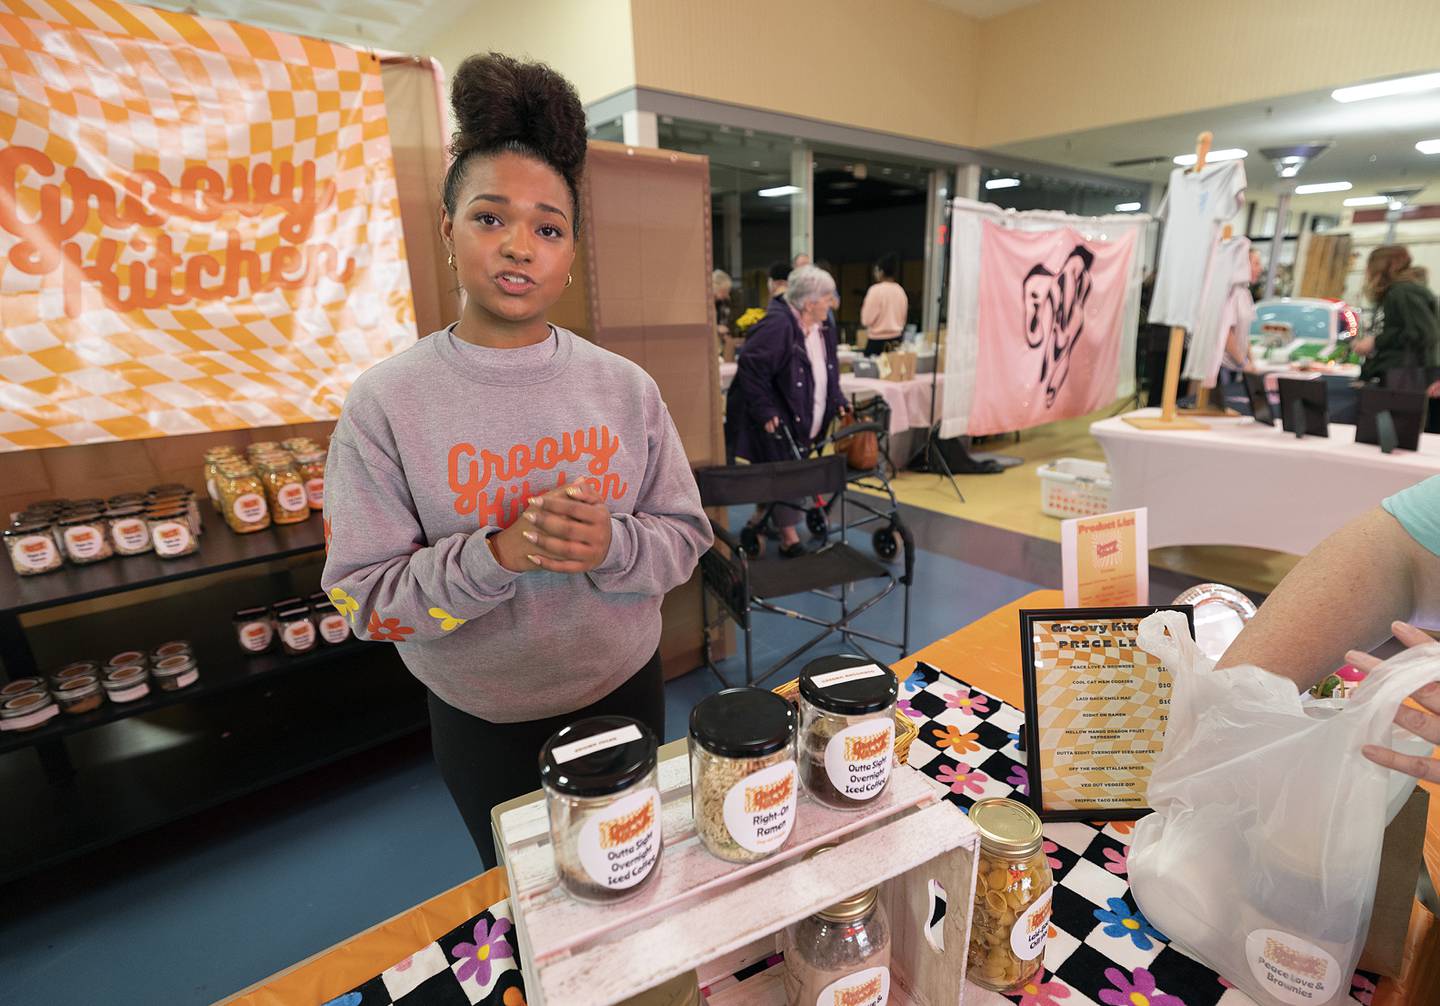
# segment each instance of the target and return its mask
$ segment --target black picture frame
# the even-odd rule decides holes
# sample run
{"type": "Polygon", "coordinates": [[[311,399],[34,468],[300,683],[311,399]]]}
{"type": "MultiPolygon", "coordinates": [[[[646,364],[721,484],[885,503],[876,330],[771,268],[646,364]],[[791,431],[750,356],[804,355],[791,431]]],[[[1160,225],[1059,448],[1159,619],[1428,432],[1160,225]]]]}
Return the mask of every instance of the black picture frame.
{"type": "Polygon", "coordinates": [[[1270,404],[1268,392],[1265,385],[1264,375],[1256,373],[1246,372],[1242,377],[1254,419],[1261,424],[1273,427],[1275,423],[1275,416],[1270,404]]]}
{"type": "Polygon", "coordinates": [[[1149,808],[1057,810],[1046,810],[1044,803],[1044,780],[1041,763],[1038,692],[1033,651],[1033,627],[1036,622],[1059,621],[1104,621],[1139,620],[1158,611],[1175,611],[1185,615],[1192,639],[1195,631],[1192,605],[1144,606],[1042,609],[1020,609],[1019,615],[1025,707],[1024,741],[1029,785],[1028,803],[1042,821],[1074,822],[1137,820],[1149,813],[1149,808]]]}
{"type": "Polygon", "coordinates": [[[1371,386],[1358,388],[1358,403],[1356,419],[1356,443],[1379,445],[1384,451],[1387,438],[1381,435],[1381,416],[1388,413],[1396,436],[1393,447],[1417,452],[1424,427],[1429,398],[1424,390],[1401,390],[1371,386]]]}
{"type": "Polygon", "coordinates": [[[1322,378],[1283,378],[1278,379],[1283,429],[1299,437],[1310,436],[1329,438],[1328,388],[1322,378]]]}

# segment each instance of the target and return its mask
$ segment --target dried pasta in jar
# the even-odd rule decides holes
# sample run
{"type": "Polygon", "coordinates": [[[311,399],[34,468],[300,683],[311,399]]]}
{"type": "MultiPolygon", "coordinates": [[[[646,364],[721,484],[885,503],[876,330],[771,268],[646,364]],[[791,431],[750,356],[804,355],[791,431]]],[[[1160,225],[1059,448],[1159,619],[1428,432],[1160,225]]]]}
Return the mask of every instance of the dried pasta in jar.
{"type": "Polygon", "coordinates": [[[1039,973],[1043,966],[1044,947],[1050,924],[1052,877],[1042,846],[1043,839],[1040,820],[1028,806],[1001,797],[977,801],[968,814],[981,836],[966,977],[980,986],[1002,993],[1011,992],[1039,973]]]}

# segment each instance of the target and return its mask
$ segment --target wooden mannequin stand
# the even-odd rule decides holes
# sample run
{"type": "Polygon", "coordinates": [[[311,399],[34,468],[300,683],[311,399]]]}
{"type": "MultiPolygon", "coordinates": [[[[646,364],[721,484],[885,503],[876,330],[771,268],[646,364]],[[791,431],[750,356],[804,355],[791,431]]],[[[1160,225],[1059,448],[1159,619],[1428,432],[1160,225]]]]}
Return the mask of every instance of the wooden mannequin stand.
{"type": "MultiPolygon", "coordinates": [[[[1180,326],[1171,327],[1162,394],[1162,412],[1160,417],[1124,417],[1125,422],[1141,430],[1201,430],[1210,428],[1204,423],[1177,415],[1177,403],[1182,357],[1184,349],[1185,330],[1180,326]]],[[[1209,131],[1201,133],[1197,139],[1196,162],[1191,170],[1197,173],[1203,170],[1213,141],[1213,136],[1209,131]]]]}

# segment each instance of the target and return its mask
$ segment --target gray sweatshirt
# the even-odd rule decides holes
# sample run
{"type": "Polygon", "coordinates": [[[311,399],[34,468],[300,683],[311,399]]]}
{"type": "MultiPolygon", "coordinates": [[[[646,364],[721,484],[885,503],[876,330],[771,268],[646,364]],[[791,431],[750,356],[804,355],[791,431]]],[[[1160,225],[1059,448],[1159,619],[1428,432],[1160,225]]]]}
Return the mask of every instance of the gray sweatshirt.
{"type": "Polygon", "coordinates": [[[321,584],[361,638],[393,642],[413,674],[446,703],[492,722],[515,722],[565,714],[600,699],[645,665],[658,647],[662,595],[688,579],[712,537],[679,436],[655,382],[639,367],[560,328],[548,341],[524,349],[498,350],[473,346],[442,330],[365,372],[353,385],[334,433],[327,466],[324,516],[328,555],[321,584]],[[525,498],[583,478],[600,491],[612,514],[612,543],[604,562],[589,574],[513,573],[497,564],[486,538],[519,518],[525,498]]]}

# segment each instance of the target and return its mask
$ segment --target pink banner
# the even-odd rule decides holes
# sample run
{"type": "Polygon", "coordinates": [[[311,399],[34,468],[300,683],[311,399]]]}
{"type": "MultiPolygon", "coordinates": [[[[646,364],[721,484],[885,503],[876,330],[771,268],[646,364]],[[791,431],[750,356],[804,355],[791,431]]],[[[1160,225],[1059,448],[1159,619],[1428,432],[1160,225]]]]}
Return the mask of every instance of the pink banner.
{"type": "Polygon", "coordinates": [[[1093,412],[1111,403],[1116,397],[1123,310],[1134,231],[1117,241],[1087,240],[1073,228],[1044,231],[1010,231],[987,221],[983,228],[977,321],[978,351],[974,399],[969,426],[971,435],[986,435],[1024,429],[1093,412]]]}

